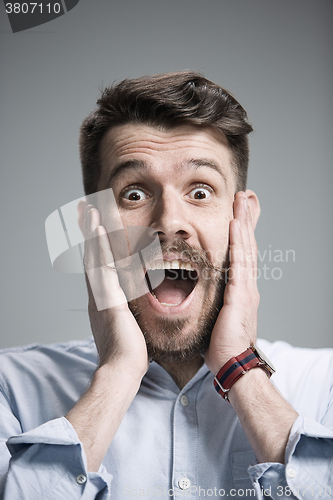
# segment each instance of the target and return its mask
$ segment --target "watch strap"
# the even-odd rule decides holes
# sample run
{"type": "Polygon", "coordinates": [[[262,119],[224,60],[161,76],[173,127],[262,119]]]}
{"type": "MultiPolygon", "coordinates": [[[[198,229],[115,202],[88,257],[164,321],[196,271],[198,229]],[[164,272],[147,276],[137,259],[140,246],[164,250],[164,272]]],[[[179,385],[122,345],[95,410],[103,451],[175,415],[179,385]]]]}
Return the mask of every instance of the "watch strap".
{"type": "Polygon", "coordinates": [[[263,368],[263,364],[254,353],[251,347],[239,355],[230,359],[220,370],[214,378],[214,386],[217,392],[225,399],[229,401],[228,397],[228,393],[233,384],[244,374],[251,369],[259,366],[263,368]]]}

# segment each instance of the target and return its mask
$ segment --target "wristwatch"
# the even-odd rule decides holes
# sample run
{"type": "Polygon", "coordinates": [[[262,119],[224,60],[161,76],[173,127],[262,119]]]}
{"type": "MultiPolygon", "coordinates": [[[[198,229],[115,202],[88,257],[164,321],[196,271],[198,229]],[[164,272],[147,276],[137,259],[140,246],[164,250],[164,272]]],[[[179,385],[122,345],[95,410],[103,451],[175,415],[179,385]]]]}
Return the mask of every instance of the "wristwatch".
{"type": "Polygon", "coordinates": [[[273,364],[261,350],[253,342],[248,349],[239,355],[230,359],[220,370],[214,377],[214,386],[217,392],[225,399],[229,402],[228,393],[233,384],[242,376],[246,374],[246,372],[253,368],[258,367],[262,368],[267,374],[270,377],[276,370],[273,364]]]}

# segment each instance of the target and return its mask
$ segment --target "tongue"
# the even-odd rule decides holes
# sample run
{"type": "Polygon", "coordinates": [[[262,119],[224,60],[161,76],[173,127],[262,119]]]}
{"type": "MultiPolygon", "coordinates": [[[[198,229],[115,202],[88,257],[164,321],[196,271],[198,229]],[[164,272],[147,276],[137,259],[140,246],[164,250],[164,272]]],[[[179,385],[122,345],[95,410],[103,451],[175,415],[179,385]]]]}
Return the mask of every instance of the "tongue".
{"type": "Polygon", "coordinates": [[[192,285],[190,284],[190,280],[173,280],[166,278],[164,280],[158,287],[154,289],[154,293],[158,301],[162,303],[168,304],[177,305],[184,301],[191,292],[192,290],[192,285]]]}

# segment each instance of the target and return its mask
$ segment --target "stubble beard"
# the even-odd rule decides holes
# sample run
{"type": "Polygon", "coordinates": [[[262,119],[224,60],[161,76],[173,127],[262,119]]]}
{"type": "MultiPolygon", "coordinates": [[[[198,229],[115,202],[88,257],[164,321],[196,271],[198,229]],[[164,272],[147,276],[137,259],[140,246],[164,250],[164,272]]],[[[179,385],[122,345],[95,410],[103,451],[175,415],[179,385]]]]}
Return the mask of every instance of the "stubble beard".
{"type": "MultiPolygon", "coordinates": [[[[160,362],[177,362],[187,361],[195,358],[199,354],[203,355],[208,349],[213,328],[223,304],[223,296],[225,285],[222,273],[218,273],[218,275],[211,279],[203,294],[204,297],[200,316],[199,314],[195,325],[189,326],[193,321],[192,317],[177,319],[167,317],[155,318],[150,325],[146,314],[142,309],[139,298],[129,302],[129,307],[144,335],[146,342],[149,360],[160,362]],[[208,295],[214,295],[211,300],[208,295]],[[208,288],[213,288],[212,292],[208,288]]],[[[197,311],[193,311],[194,315],[197,311]]]]}

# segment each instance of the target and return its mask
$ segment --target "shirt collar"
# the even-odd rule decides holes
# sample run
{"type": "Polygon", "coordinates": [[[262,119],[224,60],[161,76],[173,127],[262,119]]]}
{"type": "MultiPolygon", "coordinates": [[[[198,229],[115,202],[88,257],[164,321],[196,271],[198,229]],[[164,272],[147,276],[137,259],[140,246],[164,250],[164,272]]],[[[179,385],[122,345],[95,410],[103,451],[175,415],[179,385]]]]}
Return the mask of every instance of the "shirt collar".
{"type": "Polygon", "coordinates": [[[151,383],[155,384],[161,388],[171,391],[177,395],[181,392],[189,391],[195,384],[203,379],[209,373],[209,369],[205,363],[202,365],[194,376],[185,386],[181,391],[176,384],[169,373],[161,366],[154,361],[150,363],[149,368],[146,374],[143,379],[143,382],[147,383],[151,383]]]}

